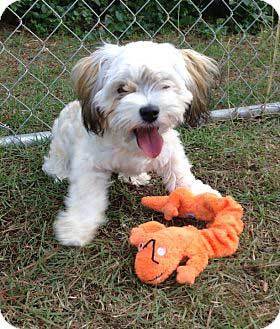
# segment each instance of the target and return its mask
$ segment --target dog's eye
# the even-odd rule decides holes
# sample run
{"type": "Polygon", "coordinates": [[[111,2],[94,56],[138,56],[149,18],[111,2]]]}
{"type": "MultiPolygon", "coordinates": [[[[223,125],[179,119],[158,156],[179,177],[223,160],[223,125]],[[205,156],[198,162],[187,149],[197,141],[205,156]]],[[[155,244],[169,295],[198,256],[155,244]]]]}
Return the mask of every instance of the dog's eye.
{"type": "Polygon", "coordinates": [[[165,85],[161,88],[164,89],[169,89],[171,87],[169,85],[165,85]]]}
{"type": "Polygon", "coordinates": [[[158,247],[157,250],[157,254],[160,256],[164,256],[166,253],[166,248],[164,247],[158,247]]]}
{"type": "Polygon", "coordinates": [[[126,90],[124,85],[123,85],[119,86],[119,88],[117,90],[117,91],[119,94],[127,92],[127,90],[126,90]]]}

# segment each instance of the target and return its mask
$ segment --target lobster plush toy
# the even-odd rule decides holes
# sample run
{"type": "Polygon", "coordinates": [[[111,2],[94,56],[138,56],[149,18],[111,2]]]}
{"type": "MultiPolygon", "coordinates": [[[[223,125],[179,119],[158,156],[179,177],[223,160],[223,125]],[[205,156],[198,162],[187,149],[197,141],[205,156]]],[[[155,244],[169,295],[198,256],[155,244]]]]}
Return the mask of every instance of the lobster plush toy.
{"type": "Polygon", "coordinates": [[[138,248],[138,252],[135,260],[135,271],[140,280],[146,283],[155,285],[165,281],[176,269],[177,273],[176,279],[178,283],[185,284],[183,283],[193,284],[197,276],[204,270],[208,263],[209,258],[214,258],[232,255],[237,249],[240,235],[244,225],[242,220],[243,210],[241,206],[231,197],[218,197],[211,193],[207,193],[195,196],[185,188],[178,188],[168,196],[159,196],[143,197],[142,204],[150,208],[163,213],[166,220],[170,220],[175,216],[183,217],[194,216],[196,219],[206,221],[207,225],[205,229],[200,230],[191,225],[183,227],[166,227],[161,223],[154,221],[150,221],[132,229],[130,237],[130,243],[138,248]],[[187,260],[185,265],[179,266],[184,260],[187,260]]]}

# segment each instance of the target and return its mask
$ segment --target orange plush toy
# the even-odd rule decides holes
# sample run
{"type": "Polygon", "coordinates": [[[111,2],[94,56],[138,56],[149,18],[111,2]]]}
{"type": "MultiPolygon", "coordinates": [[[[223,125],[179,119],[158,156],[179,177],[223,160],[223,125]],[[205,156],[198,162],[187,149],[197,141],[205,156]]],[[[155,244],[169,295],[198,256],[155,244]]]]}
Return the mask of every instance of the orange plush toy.
{"type": "Polygon", "coordinates": [[[130,243],[138,247],[138,251],[135,261],[135,271],[140,280],[146,283],[155,285],[164,281],[177,269],[177,274],[176,279],[178,283],[185,284],[183,283],[193,284],[197,276],[204,270],[208,263],[209,258],[214,258],[232,255],[237,249],[240,235],[244,225],[242,220],[243,210],[241,206],[231,197],[218,197],[213,194],[209,193],[193,196],[191,192],[183,188],[178,188],[168,196],[161,196],[143,197],[142,204],[157,211],[162,212],[166,220],[171,220],[174,216],[185,217],[191,214],[197,219],[202,220],[207,222],[207,228],[200,230],[191,225],[183,227],[170,227],[166,228],[163,224],[153,221],[148,222],[132,229],[130,237],[130,243]],[[178,265],[186,259],[186,264],[182,266],[178,265]]]}

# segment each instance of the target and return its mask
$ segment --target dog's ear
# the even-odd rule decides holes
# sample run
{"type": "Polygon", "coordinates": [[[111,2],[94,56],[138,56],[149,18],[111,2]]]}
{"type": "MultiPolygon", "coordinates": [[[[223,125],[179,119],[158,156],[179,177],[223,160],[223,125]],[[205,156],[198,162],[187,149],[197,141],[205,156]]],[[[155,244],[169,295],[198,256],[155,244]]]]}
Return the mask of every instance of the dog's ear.
{"type": "Polygon", "coordinates": [[[201,119],[207,119],[209,114],[209,95],[210,89],[214,84],[219,75],[219,71],[216,62],[212,59],[197,52],[193,50],[187,49],[182,49],[181,51],[185,64],[187,70],[191,77],[191,83],[188,87],[193,95],[193,100],[190,108],[186,111],[185,116],[185,120],[187,124],[193,127],[198,125],[201,119]]]}
{"type": "Polygon", "coordinates": [[[107,119],[103,112],[95,101],[94,96],[95,98],[96,93],[102,89],[106,72],[112,60],[115,56],[120,47],[115,45],[106,44],[87,57],[83,58],[77,62],[72,71],[71,75],[75,90],[82,107],[82,114],[83,122],[87,130],[102,136],[107,126],[107,119]]]}

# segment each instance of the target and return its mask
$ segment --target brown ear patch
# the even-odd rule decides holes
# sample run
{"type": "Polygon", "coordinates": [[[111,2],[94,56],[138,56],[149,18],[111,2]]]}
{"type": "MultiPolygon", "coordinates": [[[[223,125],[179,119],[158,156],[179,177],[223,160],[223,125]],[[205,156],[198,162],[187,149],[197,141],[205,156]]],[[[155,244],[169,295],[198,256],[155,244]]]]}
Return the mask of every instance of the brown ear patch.
{"type": "Polygon", "coordinates": [[[107,117],[105,117],[98,107],[93,106],[83,101],[81,101],[82,111],[82,116],[84,125],[88,131],[91,131],[98,135],[103,136],[104,132],[107,127],[107,117]]]}
{"type": "Polygon", "coordinates": [[[97,60],[94,53],[93,55],[83,58],[76,64],[72,71],[72,79],[74,84],[74,88],[78,96],[82,109],[82,114],[83,122],[87,130],[93,132],[98,135],[103,135],[104,131],[107,126],[107,122],[106,118],[99,108],[94,104],[93,100],[93,96],[98,90],[97,82],[99,70],[101,64],[99,60],[97,60]]]}
{"type": "Polygon", "coordinates": [[[191,106],[185,113],[185,121],[189,126],[193,127],[198,125],[201,120],[208,118],[209,114],[209,98],[210,88],[215,84],[215,80],[219,73],[216,63],[214,60],[199,53],[195,51],[187,49],[182,49],[181,51],[187,69],[191,76],[193,83],[188,87],[193,95],[193,100],[191,106]]]}

